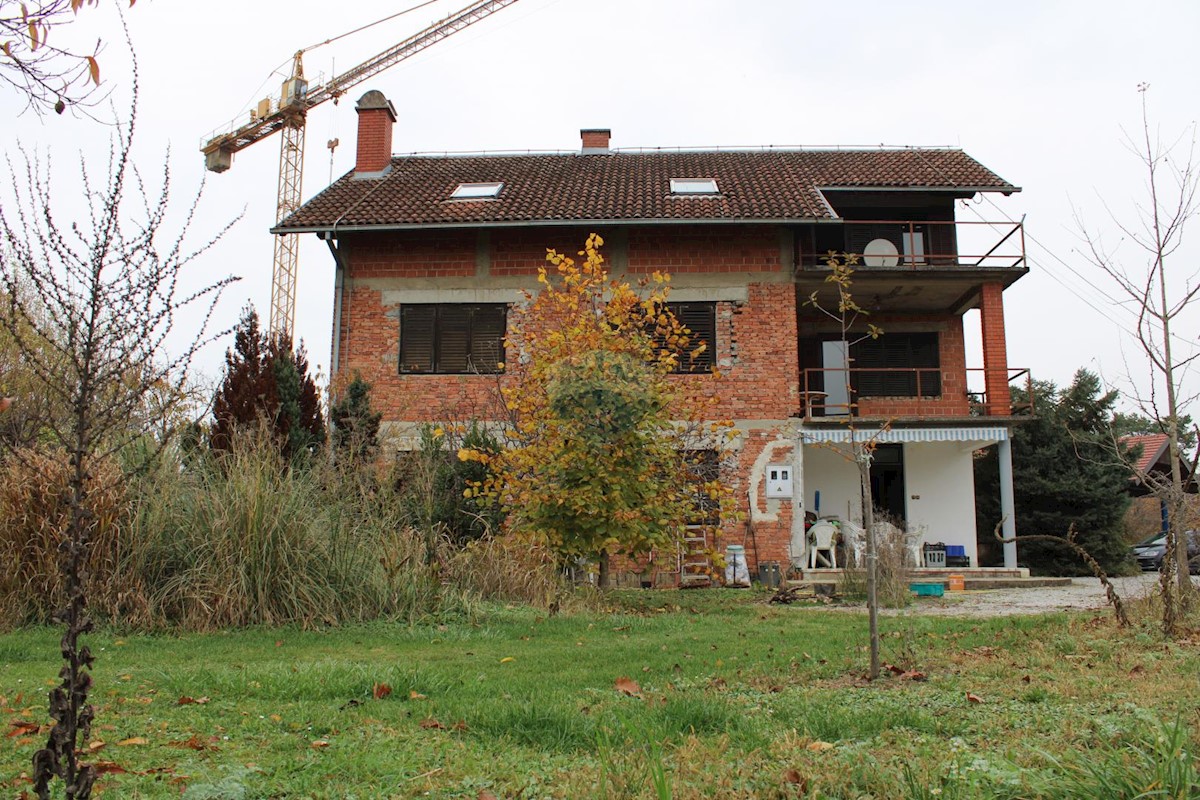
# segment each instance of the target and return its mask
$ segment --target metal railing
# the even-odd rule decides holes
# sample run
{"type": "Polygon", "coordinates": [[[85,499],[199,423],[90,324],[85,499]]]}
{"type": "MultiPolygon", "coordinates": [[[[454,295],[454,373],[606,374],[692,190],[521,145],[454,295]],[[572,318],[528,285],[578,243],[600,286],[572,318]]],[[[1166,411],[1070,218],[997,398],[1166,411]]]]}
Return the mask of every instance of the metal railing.
{"type": "Polygon", "coordinates": [[[976,390],[972,376],[986,377],[985,368],[967,368],[966,390],[957,398],[944,392],[950,374],[943,369],[924,367],[900,368],[834,368],[806,368],[801,372],[802,415],[805,419],[840,418],[851,416],[1019,416],[1033,414],[1031,372],[1026,368],[1010,368],[1006,369],[1008,385],[1021,381],[1020,397],[1009,402],[1008,414],[991,414],[984,380],[976,390]],[[904,411],[900,414],[886,414],[886,406],[893,403],[904,411]],[[879,409],[868,409],[864,414],[863,401],[869,401],[879,409]]]}
{"type": "Polygon", "coordinates": [[[857,268],[908,268],[912,269],[946,267],[975,268],[1018,268],[1027,266],[1023,222],[879,220],[845,220],[841,222],[817,226],[821,242],[829,246],[818,249],[813,241],[802,243],[797,254],[801,268],[818,268],[826,264],[831,249],[837,253],[853,253],[859,256],[857,268]],[[830,243],[830,233],[840,228],[843,234],[840,247],[830,243]]]}

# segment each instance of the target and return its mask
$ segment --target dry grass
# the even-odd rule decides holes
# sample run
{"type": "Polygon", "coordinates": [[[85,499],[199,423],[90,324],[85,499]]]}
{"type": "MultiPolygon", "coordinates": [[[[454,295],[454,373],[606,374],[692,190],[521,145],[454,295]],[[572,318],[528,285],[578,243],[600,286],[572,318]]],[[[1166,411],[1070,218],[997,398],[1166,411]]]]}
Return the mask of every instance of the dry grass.
{"type": "MultiPolygon", "coordinates": [[[[3,626],[48,622],[53,613],[67,601],[63,575],[59,565],[59,549],[65,539],[70,513],[68,497],[71,468],[65,451],[31,448],[11,453],[0,472],[0,611],[3,626]]],[[[110,459],[91,463],[87,485],[93,517],[90,533],[92,559],[85,585],[92,606],[110,610],[122,607],[129,598],[129,588],[114,584],[111,577],[122,554],[118,531],[126,510],[125,486],[118,465],[110,459]]]]}

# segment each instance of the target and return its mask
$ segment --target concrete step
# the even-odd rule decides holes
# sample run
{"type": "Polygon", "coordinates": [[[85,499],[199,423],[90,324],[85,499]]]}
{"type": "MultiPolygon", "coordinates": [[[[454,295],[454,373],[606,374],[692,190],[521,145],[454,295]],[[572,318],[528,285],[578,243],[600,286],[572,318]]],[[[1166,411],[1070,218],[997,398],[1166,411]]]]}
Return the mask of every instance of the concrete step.
{"type": "MultiPolygon", "coordinates": [[[[962,580],[962,588],[968,591],[980,591],[988,589],[1038,589],[1046,587],[1068,587],[1072,581],[1068,578],[992,577],[977,577],[965,576],[962,580]]],[[[819,576],[814,578],[805,577],[796,581],[786,581],[788,587],[827,587],[838,584],[838,578],[831,576],[819,576]]],[[[949,578],[931,578],[913,576],[910,583],[942,583],[949,591],[950,585],[949,578]]]]}

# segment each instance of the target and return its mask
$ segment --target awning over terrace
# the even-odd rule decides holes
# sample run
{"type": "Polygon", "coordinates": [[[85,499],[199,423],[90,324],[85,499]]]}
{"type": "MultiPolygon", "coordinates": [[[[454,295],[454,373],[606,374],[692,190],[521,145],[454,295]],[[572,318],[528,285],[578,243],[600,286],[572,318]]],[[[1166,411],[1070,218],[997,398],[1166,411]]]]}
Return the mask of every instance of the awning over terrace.
{"type": "Polygon", "coordinates": [[[800,434],[805,444],[862,442],[891,443],[947,442],[973,442],[983,446],[1009,439],[1009,428],[998,426],[980,427],[910,428],[895,428],[884,430],[876,428],[857,428],[853,431],[846,427],[823,429],[802,429],[800,434]]]}

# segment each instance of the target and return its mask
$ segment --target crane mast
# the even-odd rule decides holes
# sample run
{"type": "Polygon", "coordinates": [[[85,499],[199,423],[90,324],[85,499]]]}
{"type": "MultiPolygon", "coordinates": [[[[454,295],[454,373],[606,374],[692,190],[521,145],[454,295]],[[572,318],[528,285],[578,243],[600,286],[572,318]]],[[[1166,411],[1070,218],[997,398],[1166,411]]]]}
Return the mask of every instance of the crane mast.
{"type": "MultiPolygon", "coordinates": [[[[294,55],[291,75],[285,80],[277,104],[265,99],[252,111],[250,121],[211,138],[202,147],[208,169],[220,174],[231,167],[233,154],[277,132],[281,133],[276,215],[276,224],[298,209],[301,201],[306,117],[309,110],[331,99],[335,101],[349,89],[451,35],[512,4],[518,0],[479,0],[324,83],[310,89],[303,73],[303,49],[294,55]]],[[[298,259],[298,234],[282,234],[275,238],[269,327],[271,332],[290,339],[293,330],[298,259]]]]}

